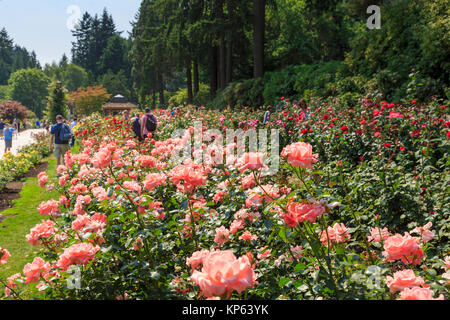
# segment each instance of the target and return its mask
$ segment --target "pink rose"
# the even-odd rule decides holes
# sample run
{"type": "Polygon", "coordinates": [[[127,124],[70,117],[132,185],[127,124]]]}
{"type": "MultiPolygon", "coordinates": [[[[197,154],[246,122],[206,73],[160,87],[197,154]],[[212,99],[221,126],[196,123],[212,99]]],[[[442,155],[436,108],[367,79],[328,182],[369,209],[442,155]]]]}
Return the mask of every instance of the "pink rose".
{"type": "Polygon", "coordinates": [[[145,177],[144,184],[144,188],[151,192],[152,191],[157,187],[161,185],[166,185],[166,176],[163,175],[159,173],[150,173],[145,177]]]}
{"type": "Polygon", "coordinates": [[[31,245],[35,246],[41,244],[41,240],[44,239],[49,238],[54,235],[54,234],[57,230],[54,228],[55,224],[53,221],[49,220],[45,221],[44,220],[41,224],[37,224],[35,227],[30,230],[30,234],[26,235],[26,239],[31,245]]]}
{"type": "Polygon", "coordinates": [[[375,227],[370,230],[371,235],[367,237],[368,241],[371,242],[381,242],[381,238],[383,241],[386,240],[390,235],[390,234],[387,228],[379,229],[381,228],[375,227]]]}
{"type": "Polygon", "coordinates": [[[69,266],[74,264],[81,265],[87,265],[95,256],[97,252],[100,248],[89,243],[79,243],[65,249],[58,262],[58,264],[63,270],[67,270],[69,266]]]}
{"type": "Polygon", "coordinates": [[[263,160],[263,154],[261,153],[249,152],[250,153],[245,153],[242,157],[238,159],[236,166],[237,166],[239,171],[242,172],[248,169],[251,170],[257,170],[266,168],[268,167],[264,165],[263,160]]]}
{"type": "Polygon", "coordinates": [[[388,256],[386,258],[387,261],[402,260],[406,265],[410,264],[419,265],[423,256],[423,252],[419,245],[420,238],[415,237],[411,237],[409,233],[405,232],[404,236],[398,234],[391,236],[385,240],[384,245],[384,250],[383,254],[388,256]]]}
{"type": "Polygon", "coordinates": [[[240,240],[249,241],[253,240],[257,240],[259,238],[255,235],[252,235],[249,231],[245,231],[239,238],[240,240]]]}
{"type": "Polygon", "coordinates": [[[349,239],[350,239],[350,235],[348,232],[348,230],[343,223],[335,223],[333,227],[329,227],[328,226],[327,231],[322,231],[320,235],[320,239],[322,243],[323,244],[327,246],[329,241],[330,246],[334,243],[340,243],[344,242],[349,239]]]}
{"type": "Polygon", "coordinates": [[[46,264],[45,262],[42,258],[38,257],[36,257],[31,264],[29,263],[24,266],[23,273],[25,275],[26,279],[25,284],[34,283],[38,282],[41,276],[44,272],[48,272],[50,270],[50,266],[48,262],[46,264]]]}
{"type": "Polygon", "coordinates": [[[312,168],[312,164],[317,162],[318,154],[312,154],[312,146],[308,143],[301,142],[297,142],[287,146],[282,150],[281,156],[287,158],[287,162],[293,166],[296,167],[308,168],[312,168]]]}
{"type": "Polygon", "coordinates": [[[425,283],[422,277],[417,277],[414,272],[414,271],[410,269],[405,269],[407,270],[398,271],[394,273],[394,277],[387,276],[386,281],[387,285],[390,289],[391,294],[397,291],[401,291],[406,288],[410,288],[417,287],[424,285],[425,283]]]}
{"type": "Polygon", "coordinates": [[[229,230],[228,230],[223,226],[220,227],[215,229],[216,233],[216,235],[214,241],[220,245],[224,244],[225,243],[229,240],[229,230]]]}
{"type": "Polygon", "coordinates": [[[246,289],[253,287],[256,283],[256,275],[251,265],[249,258],[245,255],[238,259],[237,260],[232,251],[228,250],[224,251],[218,251],[210,252],[203,260],[203,266],[202,271],[194,270],[191,276],[191,280],[196,284],[199,285],[203,295],[208,298],[216,296],[222,296],[226,293],[229,297],[234,289],[239,293],[240,293],[246,289]]]}
{"type": "Polygon", "coordinates": [[[442,294],[437,298],[433,298],[432,293],[429,288],[413,287],[415,288],[407,288],[400,292],[400,296],[397,300],[444,300],[444,296],[442,294]]]}
{"type": "Polygon", "coordinates": [[[10,255],[9,251],[6,249],[0,248],[0,265],[3,265],[7,263],[9,259],[10,255]]]}

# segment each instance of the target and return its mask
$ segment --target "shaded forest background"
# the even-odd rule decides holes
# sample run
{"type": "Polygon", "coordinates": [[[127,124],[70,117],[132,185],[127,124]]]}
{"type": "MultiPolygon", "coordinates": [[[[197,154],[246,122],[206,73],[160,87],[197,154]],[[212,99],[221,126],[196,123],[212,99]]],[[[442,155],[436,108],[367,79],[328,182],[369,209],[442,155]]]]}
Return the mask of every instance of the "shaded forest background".
{"type": "Polygon", "coordinates": [[[69,100],[71,93],[75,97],[97,93],[100,103],[112,95],[121,94],[141,106],[162,107],[172,104],[192,103],[218,108],[248,106],[256,107],[276,104],[282,96],[291,98],[338,97],[350,105],[357,102],[357,98],[369,93],[394,102],[412,99],[427,101],[434,95],[448,100],[450,93],[449,77],[450,63],[450,0],[252,0],[143,0],[132,24],[133,30],[129,35],[118,31],[112,17],[105,9],[102,15],[84,14],[73,34],[71,57],[63,56],[59,62],[40,66],[35,53],[15,44],[5,29],[0,31],[0,100],[17,100],[39,116],[44,115],[57,81],[61,81],[69,100]],[[368,18],[367,7],[374,4],[381,7],[381,29],[367,29],[366,22],[368,18]]]}

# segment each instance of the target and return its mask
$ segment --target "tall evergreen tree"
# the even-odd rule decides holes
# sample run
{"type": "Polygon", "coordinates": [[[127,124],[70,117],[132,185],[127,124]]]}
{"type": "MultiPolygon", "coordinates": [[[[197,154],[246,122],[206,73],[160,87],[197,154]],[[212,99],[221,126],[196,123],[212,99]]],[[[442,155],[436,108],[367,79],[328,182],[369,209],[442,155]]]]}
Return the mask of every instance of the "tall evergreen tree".
{"type": "Polygon", "coordinates": [[[56,118],[57,115],[61,115],[66,118],[68,114],[67,110],[67,106],[64,101],[65,101],[65,94],[64,89],[61,82],[58,81],[54,86],[53,90],[49,99],[47,107],[47,115],[50,121],[54,122],[56,118]]]}
{"type": "Polygon", "coordinates": [[[12,55],[13,53],[13,40],[10,38],[8,33],[4,27],[0,32],[0,85],[4,85],[7,84],[9,77],[11,73],[11,69],[13,61],[12,55]]]}

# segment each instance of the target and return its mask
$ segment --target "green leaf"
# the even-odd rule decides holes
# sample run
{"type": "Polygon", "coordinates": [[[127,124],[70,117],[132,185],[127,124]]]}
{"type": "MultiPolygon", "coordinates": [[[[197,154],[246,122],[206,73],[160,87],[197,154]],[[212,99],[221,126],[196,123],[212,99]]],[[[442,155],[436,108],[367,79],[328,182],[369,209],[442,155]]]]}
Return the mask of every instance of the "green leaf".
{"type": "Polygon", "coordinates": [[[280,288],[284,286],[289,282],[290,282],[290,279],[286,278],[285,279],[284,277],[280,279],[278,285],[279,283],[279,286],[280,288]]]}
{"type": "Polygon", "coordinates": [[[302,263],[299,263],[295,266],[294,271],[297,272],[298,272],[306,268],[306,265],[302,263]]]}

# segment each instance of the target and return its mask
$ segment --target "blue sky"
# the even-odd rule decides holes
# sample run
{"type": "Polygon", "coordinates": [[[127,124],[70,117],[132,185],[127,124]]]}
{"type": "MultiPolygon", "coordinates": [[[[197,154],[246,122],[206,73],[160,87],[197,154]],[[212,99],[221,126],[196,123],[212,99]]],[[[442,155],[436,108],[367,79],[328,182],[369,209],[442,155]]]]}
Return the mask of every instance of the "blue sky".
{"type": "Polygon", "coordinates": [[[130,22],[133,21],[141,3],[141,0],[32,0],[0,0],[0,29],[5,27],[15,44],[25,47],[30,51],[34,50],[42,66],[53,61],[58,62],[64,53],[71,59],[71,43],[74,39],[67,25],[74,21],[79,7],[81,15],[86,11],[93,15],[96,13],[100,15],[105,7],[112,16],[119,31],[124,31],[123,36],[127,31],[131,31],[131,27],[130,22]]]}

